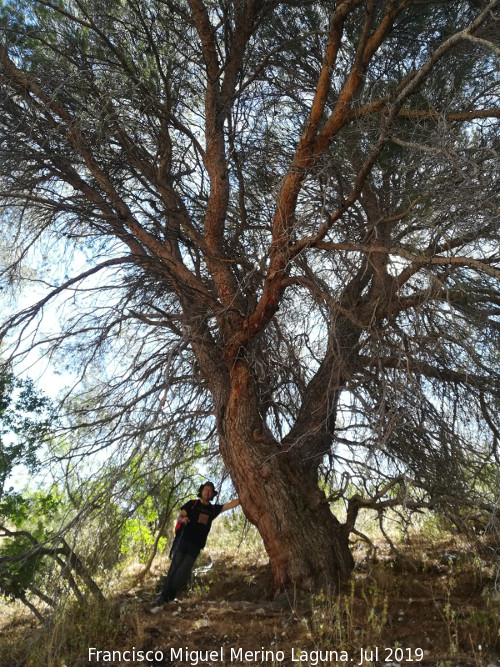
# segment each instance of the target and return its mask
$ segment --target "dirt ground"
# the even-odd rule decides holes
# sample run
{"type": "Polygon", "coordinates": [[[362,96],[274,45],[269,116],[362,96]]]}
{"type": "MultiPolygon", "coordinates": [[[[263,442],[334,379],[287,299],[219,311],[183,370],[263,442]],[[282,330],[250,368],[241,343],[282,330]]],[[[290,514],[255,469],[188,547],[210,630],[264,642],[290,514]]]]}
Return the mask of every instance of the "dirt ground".
{"type": "MultiPolygon", "coordinates": [[[[179,602],[156,608],[149,589],[132,590],[120,603],[126,626],[133,619],[129,628],[130,638],[141,637],[140,650],[161,651],[164,660],[152,664],[178,666],[191,665],[198,660],[204,664],[223,665],[236,664],[297,665],[395,665],[412,663],[445,667],[472,665],[500,666],[500,593],[496,592],[494,552],[485,545],[478,554],[451,540],[433,549],[418,550],[418,560],[404,554],[396,558],[390,553],[380,553],[376,559],[359,559],[352,582],[334,597],[285,594],[271,600],[268,568],[246,569],[218,555],[215,566],[195,582],[194,590],[181,597],[179,602]]],[[[415,544],[407,551],[415,554],[415,544]]]]}
{"type": "MultiPolygon", "coordinates": [[[[112,603],[115,633],[96,636],[85,643],[81,636],[78,650],[66,645],[75,629],[68,626],[65,637],[53,654],[62,657],[37,662],[32,650],[30,660],[9,663],[8,667],[24,664],[75,667],[79,665],[138,665],[180,667],[187,665],[210,665],[217,667],[244,665],[262,665],[290,667],[347,665],[369,667],[405,665],[445,667],[465,666],[500,667],[500,586],[496,551],[488,545],[473,550],[451,540],[435,547],[412,545],[395,557],[393,553],[380,551],[376,558],[357,553],[357,564],[352,581],[334,596],[284,594],[272,599],[268,566],[236,563],[222,552],[214,555],[214,565],[195,578],[192,589],[180,596],[180,600],[157,608],[154,601],[157,571],[141,586],[117,593],[112,603]],[[87,653],[84,645],[94,650],[87,653]]],[[[36,633],[28,619],[0,632],[0,640],[15,633],[18,641],[36,633]]]]}

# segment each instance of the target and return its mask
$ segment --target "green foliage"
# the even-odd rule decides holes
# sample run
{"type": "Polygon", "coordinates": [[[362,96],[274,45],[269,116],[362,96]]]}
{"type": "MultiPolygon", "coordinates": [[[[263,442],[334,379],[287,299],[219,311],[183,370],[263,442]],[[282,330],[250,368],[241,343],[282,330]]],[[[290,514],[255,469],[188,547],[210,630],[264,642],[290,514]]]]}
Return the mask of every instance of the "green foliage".
{"type": "MultiPolygon", "coordinates": [[[[143,562],[148,558],[155,541],[155,534],[154,527],[158,525],[158,521],[159,517],[152,498],[148,496],[141,505],[136,509],[135,516],[126,520],[123,525],[121,532],[121,540],[120,551],[123,556],[131,556],[133,555],[143,562]]],[[[161,538],[158,546],[161,551],[166,547],[167,539],[161,538]]]]}
{"type": "Polygon", "coordinates": [[[23,494],[16,492],[10,492],[0,499],[0,518],[8,518],[14,525],[18,526],[22,525],[23,521],[29,516],[29,503],[27,499],[23,494]]]}
{"type": "Polygon", "coordinates": [[[43,585],[51,570],[51,563],[44,551],[39,551],[37,547],[46,542],[50,543],[54,527],[59,515],[65,504],[61,493],[54,490],[20,494],[9,494],[0,506],[0,529],[3,533],[0,543],[0,593],[9,598],[23,599],[31,584],[43,585]]]}
{"type": "Polygon", "coordinates": [[[31,492],[20,492],[4,488],[5,482],[16,465],[22,465],[30,472],[35,472],[39,466],[37,455],[39,449],[49,436],[53,426],[53,415],[49,400],[36,391],[32,382],[19,380],[10,375],[3,375],[0,382],[2,411],[0,416],[1,430],[0,449],[1,455],[0,522],[3,534],[0,544],[0,592],[6,597],[23,598],[26,590],[39,575],[43,575],[46,561],[39,553],[32,554],[33,545],[50,537],[50,528],[54,523],[63,501],[61,493],[55,490],[31,492]]]}
{"type": "Polygon", "coordinates": [[[0,594],[7,598],[18,599],[22,599],[25,595],[29,585],[33,583],[38,573],[42,572],[45,564],[43,558],[39,555],[26,556],[33,544],[27,536],[21,535],[9,540],[3,540],[0,550],[0,558],[9,556],[22,557],[18,560],[5,561],[1,564],[0,571],[0,594]]]}
{"type": "Polygon", "coordinates": [[[54,413],[50,400],[35,389],[34,383],[28,379],[21,380],[10,373],[5,373],[0,376],[0,528],[3,534],[0,543],[0,592],[6,597],[23,598],[28,587],[44,569],[46,560],[37,553],[32,553],[33,546],[38,540],[43,541],[49,534],[49,528],[55,517],[61,502],[60,493],[53,491],[40,491],[33,493],[21,493],[5,486],[16,465],[23,466],[27,473],[35,473],[40,467],[38,455],[40,448],[49,440],[54,424],[54,413]]]}
{"type": "MultiPolygon", "coordinates": [[[[54,426],[54,412],[50,400],[36,390],[32,381],[28,379],[20,380],[12,374],[1,374],[0,379],[0,500],[5,495],[12,494],[12,489],[5,491],[5,484],[15,466],[21,464],[30,472],[35,472],[39,465],[37,453],[42,444],[49,438],[54,426]]],[[[19,507],[19,502],[14,497],[12,501],[3,499],[5,503],[3,511],[14,510],[19,507]]],[[[3,509],[0,505],[0,515],[3,509]]]]}

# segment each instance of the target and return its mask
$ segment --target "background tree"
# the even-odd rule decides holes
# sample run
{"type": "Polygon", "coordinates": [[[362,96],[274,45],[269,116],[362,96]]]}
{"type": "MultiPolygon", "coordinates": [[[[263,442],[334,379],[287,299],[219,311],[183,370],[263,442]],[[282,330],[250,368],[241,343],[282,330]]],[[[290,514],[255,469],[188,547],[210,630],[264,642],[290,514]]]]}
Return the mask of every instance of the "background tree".
{"type": "Polygon", "coordinates": [[[19,495],[12,486],[8,486],[12,474],[17,466],[24,466],[27,473],[34,473],[39,467],[39,450],[48,440],[55,426],[54,422],[55,416],[53,407],[49,399],[36,390],[32,381],[18,379],[11,373],[2,373],[0,377],[0,512],[14,510],[19,495]]]}
{"type": "Polygon", "coordinates": [[[197,439],[216,440],[248,518],[258,527],[268,552],[276,586],[332,586],[353,567],[347,540],[363,503],[378,510],[401,501],[440,507],[461,501],[475,505],[474,484],[482,479],[483,504],[491,509],[495,501],[490,468],[497,463],[498,423],[498,156],[498,1],[445,3],[405,0],[316,2],[139,0],[33,0],[3,6],[1,145],[3,216],[11,259],[2,275],[11,283],[35,262],[45,294],[5,320],[4,333],[11,335],[13,357],[37,345],[70,367],[78,364],[84,383],[77,402],[64,398],[74,424],[94,434],[72,450],[71,465],[105,450],[126,466],[147,443],[171,457],[197,439]],[[349,499],[346,523],[334,516],[318,484],[320,472],[334,482],[349,473],[360,492],[349,499]],[[58,306],[63,330],[43,336],[39,319],[52,303],[58,306]]]}

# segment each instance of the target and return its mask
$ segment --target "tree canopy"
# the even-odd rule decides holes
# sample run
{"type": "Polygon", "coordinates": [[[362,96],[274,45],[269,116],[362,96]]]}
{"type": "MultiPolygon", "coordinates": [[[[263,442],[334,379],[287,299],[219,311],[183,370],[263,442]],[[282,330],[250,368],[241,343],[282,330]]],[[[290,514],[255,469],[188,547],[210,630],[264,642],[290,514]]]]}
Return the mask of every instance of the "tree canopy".
{"type": "Polygon", "coordinates": [[[360,507],[440,508],[460,522],[465,507],[490,522],[496,499],[499,428],[499,134],[499,1],[341,0],[334,2],[251,0],[26,0],[2,5],[0,159],[5,292],[19,281],[36,285],[33,302],[6,315],[2,329],[13,361],[39,348],[62,368],[79,369],[80,382],[62,397],[74,443],[64,455],[71,464],[110,452],[123,466],[143,455],[165,465],[207,452],[217,444],[249,520],[257,525],[269,554],[276,586],[331,586],[353,566],[347,545],[360,507]],[[347,505],[346,521],[333,516],[328,501],[343,497],[347,505]],[[57,307],[61,330],[44,329],[44,312],[57,307]]]}

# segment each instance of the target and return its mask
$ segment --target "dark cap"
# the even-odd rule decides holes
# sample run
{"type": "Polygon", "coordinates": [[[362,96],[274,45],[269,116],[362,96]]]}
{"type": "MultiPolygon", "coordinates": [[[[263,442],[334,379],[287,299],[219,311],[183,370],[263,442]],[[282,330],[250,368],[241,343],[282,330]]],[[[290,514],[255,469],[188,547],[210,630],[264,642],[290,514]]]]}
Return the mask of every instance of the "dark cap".
{"type": "Polygon", "coordinates": [[[216,491],[214,484],[212,481],[206,481],[206,482],[202,484],[199,488],[197,496],[201,498],[203,489],[204,487],[209,486],[212,488],[213,492],[213,496],[214,498],[217,494],[218,496],[218,491],[216,491]]]}

